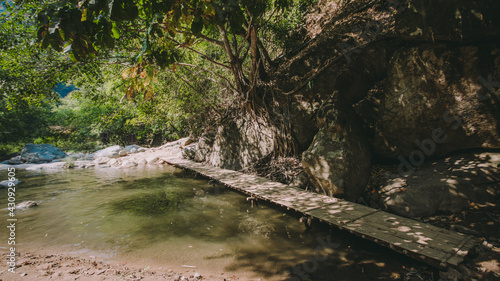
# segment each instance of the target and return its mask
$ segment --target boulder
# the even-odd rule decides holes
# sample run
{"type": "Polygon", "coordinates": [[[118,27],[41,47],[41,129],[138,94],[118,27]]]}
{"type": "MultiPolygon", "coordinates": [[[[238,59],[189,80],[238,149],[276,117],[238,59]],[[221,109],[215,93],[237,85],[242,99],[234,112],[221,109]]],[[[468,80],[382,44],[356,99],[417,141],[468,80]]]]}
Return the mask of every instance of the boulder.
{"type": "Polygon", "coordinates": [[[121,165],[121,167],[126,168],[130,167],[134,167],[138,165],[137,163],[132,160],[128,160],[124,161],[121,165]]]}
{"type": "Polygon", "coordinates": [[[194,161],[199,162],[204,162],[209,154],[211,153],[212,149],[215,139],[216,133],[214,132],[209,132],[200,137],[197,148],[195,152],[194,161]]]}
{"type": "Polygon", "coordinates": [[[140,158],[137,162],[138,165],[144,165],[148,163],[146,159],[144,158],[140,158]]]}
{"type": "Polygon", "coordinates": [[[120,157],[127,156],[128,155],[128,151],[126,150],[120,150],[118,153],[118,154],[120,157]]]}
{"type": "Polygon", "coordinates": [[[2,162],[1,164],[5,164],[14,165],[22,164],[21,157],[20,155],[18,156],[13,157],[10,159],[2,162]]]}
{"type": "Polygon", "coordinates": [[[299,188],[303,189],[307,189],[309,187],[310,183],[309,179],[306,172],[301,172],[290,184],[290,186],[299,188]]]}
{"type": "Polygon", "coordinates": [[[191,144],[191,145],[184,147],[182,151],[182,157],[187,159],[194,160],[197,149],[197,144],[191,144]]]}
{"type": "Polygon", "coordinates": [[[53,145],[45,144],[36,145],[34,144],[26,144],[21,151],[20,158],[21,162],[34,163],[46,163],[51,162],[55,159],[61,159],[66,157],[67,155],[58,148],[54,147],[53,145]]]}
{"type": "Polygon", "coordinates": [[[276,129],[269,125],[267,121],[262,118],[248,114],[234,119],[226,120],[225,124],[218,127],[211,153],[206,158],[207,163],[213,166],[226,169],[239,170],[250,166],[271,153],[275,151],[276,129]]]}
{"type": "Polygon", "coordinates": [[[98,151],[94,153],[94,159],[100,158],[103,157],[115,158],[119,157],[118,152],[124,148],[120,147],[122,146],[116,145],[98,151]]]}
{"type": "Polygon", "coordinates": [[[146,160],[148,164],[154,164],[158,162],[159,158],[155,156],[151,157],[148,157],[146,160]]]}
{"type": "Polygon", "coordinates": [[[500,161],[500,153],[467,153],[429,162],[423,165],[411,173],[397,174],[385,173],[386,180],[380,192],[382,206],[390,211],[403,216],[410,217],[430,216],[439,212],[450,213],[458,212],[467,207],[470,201],[479,204],[493,203],[500,194],[500,188],[497,183],[500,179],[500,170],[497,166],[500,161]]]}
{"type": "Polygon", "coordinates": [[[100,157],[93,161],[95,164],[99,165],[108,163],[110,160],[110,158],[106,157],[100,157]]]}
{"type": "Polygon", "coordinates": [[[384,93],[380,99],[380,105],[374,104],[378,109],[372,119],[374,123],[374,152],[386,158],[399,159],[404,158],[414,166],[422,164],[426,158],[445,156],[451,152],[472,148],[500,148],[500,105],[498,101],[500,97],[499,85],[500,77],[500,46],[468,46],[453,48],[445,44],[437,45],[433,44],[401,49],[393,57],[384,93]]]}
{"type": "Polygon", "coordinates": [[[73,160],[85,158],[83,157],[87,156],[83,153],[72,153],[68,155],[67,158],[73,159],[73,160]]]}
{"type": "Polygon", "coordinates": [[[141,147],[137,149],[137,152],[144,152],[147,150],[145,148],[141,147]]]}
{"type": "Polygon", "coordinates": [[[330,101],[321,107],[318,113],[318,124],[319,130],[310,147],[302,154],[302,164],[315,190],[330,196],[344,197],[348,200],[355,201],[364,189],[368,181],[371,162],[371,152],[369,144],[360,123],[350,106],[343,106],[338,103],[334,104],[330,101]]]}
{"type": "Polygon", "coordinates": [[[123,149],[126,150],[126,151],[131,153],[135,153],[139,150],[137,149],[143,148],[137,145],[130,145],[128,146],[127,146],[123,149]]]}
{"type": "MultiPolygon", "coordinates": [[[[401,37],[407,40],[413,40],[433,42],[448,41],[460,43],[467,42],[476,42],[490,38],[500,36],[500,19],[497,12],[500,11],[500,2],[496,0],[484,0],[480,1],[460,0],[442,0],[438,1],[416,0],[409,0],[403,5],[397,5],[396,9],[400,12],[396,14],[395,28],[397,36],[401,37]]],[[[392,1],[398,4],[399,1],[392,1]]]]}

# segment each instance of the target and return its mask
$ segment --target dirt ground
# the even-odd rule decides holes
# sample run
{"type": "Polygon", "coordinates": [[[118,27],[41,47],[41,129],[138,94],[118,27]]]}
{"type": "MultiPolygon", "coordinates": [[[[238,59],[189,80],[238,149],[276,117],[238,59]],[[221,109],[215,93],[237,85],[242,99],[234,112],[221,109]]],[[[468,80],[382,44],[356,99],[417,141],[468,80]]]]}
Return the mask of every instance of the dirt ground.
{"type": "Polygon", "coordinates": [[[44,254],[25,252],[19,254],[17,261],[17,268],[14,273],[6,271],[7,269],[0,270],[0,281],[7,281],[58,280],[86,280],[90,281],[99,280],[183,280],[224,280],[228,281],[233,280],[243,280],[236,276],[222,272],[216,273],[215,272],[209,273],[197,272],[195,268],[186,268],[183,270],[176,270],[166,267],[153,268],[149,267],[141,267],[123,262],[106,262],[94,257],[77,257],[58,254],[44,254]]]}

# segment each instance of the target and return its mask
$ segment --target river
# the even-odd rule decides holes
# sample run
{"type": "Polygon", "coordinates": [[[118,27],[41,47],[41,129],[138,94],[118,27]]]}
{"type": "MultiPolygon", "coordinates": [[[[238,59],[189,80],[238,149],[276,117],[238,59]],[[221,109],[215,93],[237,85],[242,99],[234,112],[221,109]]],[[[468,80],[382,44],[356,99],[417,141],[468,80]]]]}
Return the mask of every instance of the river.
{"type": "MultiPolygon", "coordinates": [[[[175,270],[190,269],[214,276],[222,274],[240,276],[241,280],[374,280],[391,280],[407,275],[410,268],[423,266],[391,251],[320,223],[315,223],[310,231],[299,221],[300,216],[274,206],[261,203],[253,208],[244,195],[219,185],[213,185],[204,179],[198,178],[182,170],[166,165],[149,165],[125,169],[103,169],[57,170],[57,172],[17,170],[17,178],[21,181],[16,190],[17,202],[32,200],[38,202],[39,206],[16,211],[17,224],[16,235],[17,249],[22,252],[51,252],[76,256],[94,256],[105,260],[122,261],[143,267],[170,268],[175,270]]],[[[0,245],[6,250],[7,229],[2,226],[0,245]]],[[[7,207],[7,190],[1,189],[0,206],[7,207]]],[[[8,211],[2,207],[4,222],[8,217],[8,211]]],[[[2,177],[7,178],[7,171],[1,171],[2,177]]]]}

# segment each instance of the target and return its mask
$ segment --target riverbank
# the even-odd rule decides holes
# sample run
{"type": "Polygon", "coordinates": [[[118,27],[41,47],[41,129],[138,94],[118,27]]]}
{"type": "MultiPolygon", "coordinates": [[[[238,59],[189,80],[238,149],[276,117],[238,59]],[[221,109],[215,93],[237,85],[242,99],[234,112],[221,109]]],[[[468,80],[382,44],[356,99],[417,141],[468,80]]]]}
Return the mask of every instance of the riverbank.
{"type": "Polygon", "coordinates": [[[18,258],[18,267],[15,274],[5,270],[0,273],[0,280],[24,281],[31,280],[86,280],[90,281],[99,280],[170,280],[174,281],[181,280],[240,280],[238,276],[221,273],[206,273],[202,275],[194,268],[186,268],[182,271],[173,269],[168,267],[151,267],[149,266],[141,267],[133,263],[105,261],[95,257],[85,257],[60,254],[21,252],[18,258]]]}

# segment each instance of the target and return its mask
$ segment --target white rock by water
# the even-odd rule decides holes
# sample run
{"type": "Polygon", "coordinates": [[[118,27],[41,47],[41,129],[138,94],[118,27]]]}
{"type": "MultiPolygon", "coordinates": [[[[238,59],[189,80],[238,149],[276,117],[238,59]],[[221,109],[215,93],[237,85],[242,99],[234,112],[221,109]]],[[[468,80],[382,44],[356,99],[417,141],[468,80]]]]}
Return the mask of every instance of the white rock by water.
{"type": "MultiPolygon", "coordinates": [[[[4,180],[0,182],[0,188],[3,187],[9,187],[9,185],[10,181],[8,180],[4,180]]],[[[20,181],[16,179],[16,180],[11,182],[15,185],[17,185],[19,182],[20,184],[20,181]]]]}
{"type": "Polygon", "coordinates": [[[157,162],[159,159],[158,157],[150,157],[146,159],[148,164],[152,164],[157,162]]]}
{"type": "Polygon", "coordinates": [[[111,156],[114,155],[116,152],[116,156],[118,156],[118,152],[124,148],[120,147],[122,146],[116,145],[98,151],[94,153],[94,159],[100,158],[102,157],[117,158],[111,156]]]}

